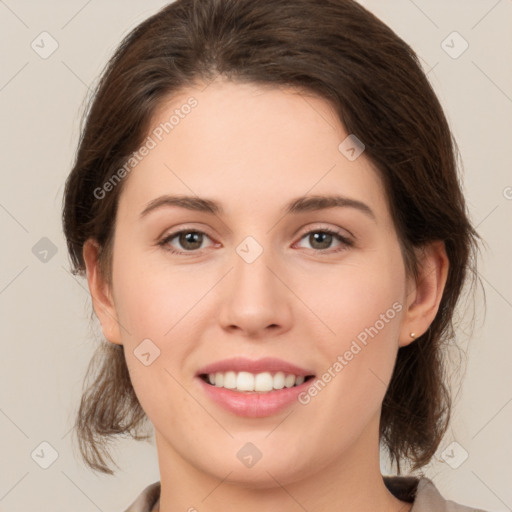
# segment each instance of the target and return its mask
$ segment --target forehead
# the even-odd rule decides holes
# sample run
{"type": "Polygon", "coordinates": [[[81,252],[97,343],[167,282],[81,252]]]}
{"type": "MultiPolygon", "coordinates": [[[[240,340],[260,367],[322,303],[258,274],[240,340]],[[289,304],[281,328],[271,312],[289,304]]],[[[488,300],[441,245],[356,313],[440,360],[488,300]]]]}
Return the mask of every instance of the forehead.
{"type": "Polygon", "coordinates": [[[182,194],[213,198],[234,208],[268,208],[274,201],[277,209],[290,198],[311,194],[337,193],[373,203],[376,208],[385,208],[382,184],[378,174],[364,154],[351,162],[338,148],[348,135],[328,100],[303,91],[249,83],[238,83],[223,80],[185,89],[162,102],[153,117],[146,141],[152,147],[130,172],[120,203],[127,202],[140,211],[147,202],[164,193],[182,194]]]}

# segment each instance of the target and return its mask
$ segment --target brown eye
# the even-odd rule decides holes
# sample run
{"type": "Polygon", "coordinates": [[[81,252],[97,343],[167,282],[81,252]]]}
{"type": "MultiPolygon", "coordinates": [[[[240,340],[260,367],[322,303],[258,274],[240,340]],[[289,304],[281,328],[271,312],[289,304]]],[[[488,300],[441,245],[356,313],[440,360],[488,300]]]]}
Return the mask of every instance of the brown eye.
{"type": "Polygon", "coordinates": [[[304,234],[300,240],[307,239],[312,249],[318,252],[324,252],[331,248],[333,242],[337,240],[340,243],[338,248],[328,252],[339,252],[353,245],[352,241],[338,232],[330,229],[315,229],[317,230],[312,230],[304,234]]]}
{"type": "Polygon", "coordinates": [[[315,232],[309,234],[309,241],[314,248],[319,249],[328,249],[330,246],[334,238],[332,234],[324,232],[315,232]]]}
{"type": "Polygon", "coordinates": [[[202,244],[203,237],[201,233],[197,232],[183,232],[178,235],[178,240],[182,247],[186,249],[191,250],[199,249],[202,244]]]}
{"type": "Polygon", "coordinates": [[[183,230],[171,234],[164,238],[159,244],[172,253],[182,254],[181,253],[197,251],[203,247],[201,247],[205,237],[210,238],[205,233],[193,230],[183,230]],[[175,245],[170,244],[175,238],[178,244],[178,248],[174,249],[175,245]]]}

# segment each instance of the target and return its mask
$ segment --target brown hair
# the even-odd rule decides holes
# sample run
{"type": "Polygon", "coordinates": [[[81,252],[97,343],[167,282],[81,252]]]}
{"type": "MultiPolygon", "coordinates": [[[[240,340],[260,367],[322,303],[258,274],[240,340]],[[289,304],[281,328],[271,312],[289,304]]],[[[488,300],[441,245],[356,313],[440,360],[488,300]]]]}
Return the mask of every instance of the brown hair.
{"type": "MultiPolygon", "coordinates": [[[[99,200],[95,194],[126,162],[145,139],[156,108],[170,96],[200,82],[223,76],[233,81],[298,88],[326,99],[335,109],[348,134],[354,133],[365,145],[365,153],[382,175],[390,207],[402,248],[407,271],[417,275],[417,265],[413,249],[434,240],[444,240],[450,265],[447,281],[439,310],[427,332],[409,345],[399,349],[394,371],[382,405],[380,437],[400,475],[400,460],[410,460],[414,471],[430,461],[447,429],[452,405],[443,364],[442,345],[454,337],[453,313],[470,270],[475,277],[477,234],[469,222],[457,172],[456,145],[441,107],[413,50],[379,19],[352,0],[177,0],[140,24],[123,41],[106,66],[89,105],[73,168],[65,184],[63,225],[74,273],[84,275],[83,242],[93,237],[101,247],[99,262],[107,282],[111,283],[111,249],[117,205],[125,179],[99,200]]],[[[137,399],[129,377],[122,346],[103,341],[89,367],[76,425],[81,454],[90,468],[112,474],[105,459],[113,460],[106,446],[113,436],[126,433],[138,439],[150,437],[138,435],[146,417],[137,399]]]]}

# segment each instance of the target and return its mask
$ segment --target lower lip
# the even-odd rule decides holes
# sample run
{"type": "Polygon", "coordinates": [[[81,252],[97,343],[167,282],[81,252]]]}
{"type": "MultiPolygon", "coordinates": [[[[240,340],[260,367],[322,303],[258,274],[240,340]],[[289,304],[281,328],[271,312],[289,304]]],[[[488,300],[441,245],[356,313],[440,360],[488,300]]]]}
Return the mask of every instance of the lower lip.
{"type": "Polygon", "coordinates": [[[298,386],[263,393],[253,392],[239,392],[224,388],[208,384],[202,378],[197,377],[206,394],[215,402],[225,409],[239,416],[256,418],[270,416],[279,412],[290,406],[293,403],[298,401],[298,395],[302,392],[313,382],[314,378],[312,378],[298,386]]]}

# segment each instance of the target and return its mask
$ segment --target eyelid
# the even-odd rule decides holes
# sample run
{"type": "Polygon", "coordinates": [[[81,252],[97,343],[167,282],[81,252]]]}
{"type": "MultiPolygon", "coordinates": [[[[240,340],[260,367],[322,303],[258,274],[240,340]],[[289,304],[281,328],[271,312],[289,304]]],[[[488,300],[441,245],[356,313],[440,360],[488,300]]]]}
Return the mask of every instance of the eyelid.
{"type": "Polygon", "coordinates": [[[308,224],[306,228],[299,230],[299,233],[301,237],[313,231],[328,231],[336,233],[340,236],[348,239],[349,237],[353,240],[355,240],[354,235],[350,231],[345,228],[340,227],[326,224],[320,222],[318,223],[308,224]],[[350,237],[345,236],[342,232],[346,232],[350,237]]]}

